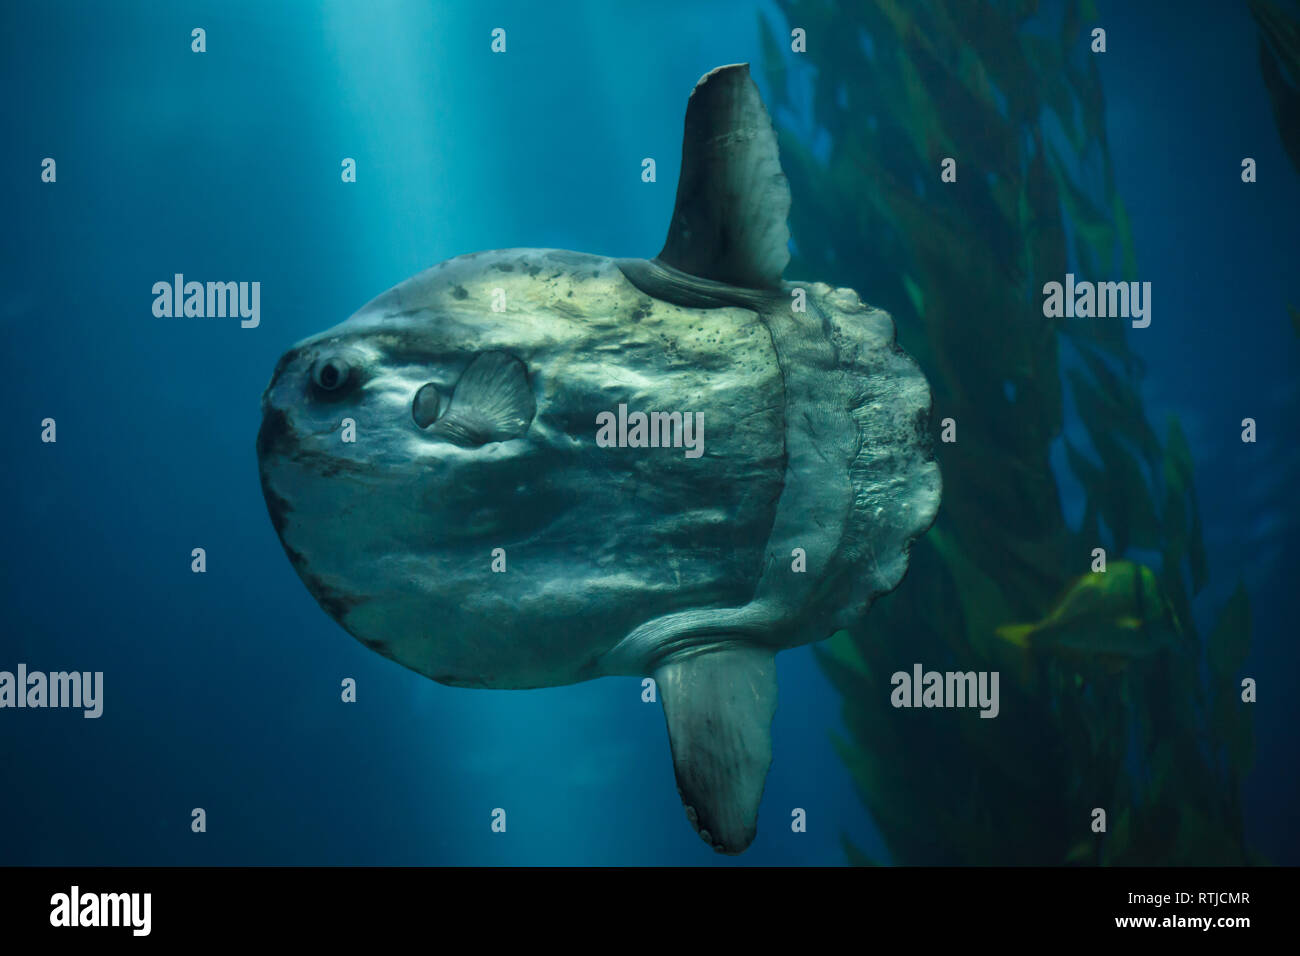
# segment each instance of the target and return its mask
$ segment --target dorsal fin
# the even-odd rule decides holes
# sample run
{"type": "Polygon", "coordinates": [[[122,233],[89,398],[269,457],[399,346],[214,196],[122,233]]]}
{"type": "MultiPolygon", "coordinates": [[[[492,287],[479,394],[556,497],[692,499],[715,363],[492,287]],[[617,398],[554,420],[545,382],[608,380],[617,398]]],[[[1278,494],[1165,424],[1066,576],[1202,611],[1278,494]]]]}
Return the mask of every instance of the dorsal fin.
{"type": "Polygon", "coordinates": [[[703,77],[691,94],[686,115],[681,168],[674,213],[659,261],[692,275],[747,288],[778,288],[789,257],[787,218],[791,202],[788,183],[780,165],[776,135],[746,63],[718,67],[703,77]]]}

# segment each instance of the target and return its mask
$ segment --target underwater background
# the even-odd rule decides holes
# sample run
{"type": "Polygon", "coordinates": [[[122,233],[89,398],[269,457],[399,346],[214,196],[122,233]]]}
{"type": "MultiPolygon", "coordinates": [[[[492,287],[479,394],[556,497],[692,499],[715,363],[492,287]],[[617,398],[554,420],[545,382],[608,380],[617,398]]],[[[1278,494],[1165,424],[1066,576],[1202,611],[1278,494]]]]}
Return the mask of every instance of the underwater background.
{"type": "Polygon", "coordinates": [[[0,864],[502,864],[1299,863],[1295,597],[1300,558],[1300,329],[1296,213],[1300,208],[1300,32],[1294,3],[1003,2],[307,3],[160,3],[7,3],[0,15],[3,230],[0,400],[5,408],[0,669],[104,671],[104,716],[86,721],[76,710],[0,710],[0,864]],[[444,688],[366,649],[325,616],[285,560],[261,499],[254,448],[261,393],[280,354],[414,273],[462,252],[521,246],[647,257],[660,250],[673,207],[687,95],[711,67],[749,61],[777,128],[793,197],[791,278],[848,285],[896,318],[900,342],[929,376],[945,497],[938,523],[915,547],[910,575],[853,633],[779,654],[774,749],[755,844],[740,858],[718,857],[690,831],[675,790],[662,712],[630,677],[527,692],[444,688]],[[1113,619],[1094,620],[1069,655],[1024,650],[999,636],[999,627],[1045,619],[1087,570],[1098,545],[1113,565],[1151,568],[1170,621],[1157,652],[1130,653],[1113,619]],[[928,668],[1001,671],[1001,716],[891,709],[889,674],[919,661],[928,668]],[[1152,282],[1152,322],[1043,318],[1041,286],[1066,275],[1152,282]],[[261,323],[153,316],[152,287],[173,277],[261,283],[261,323]],[[1089,811],[1108,807],[1109,832],[1091,833],[1089,811]],[[939,161],[958,159],[958,183],[940,184],[939,161]],[[1258,703],[1240,703],[1240,678],[1258,680],[1258,703]],[[495,807],[508,809],[508,833],[490,831],[495,807]],[[342,158],[357,159],[357,182],[340,182],[342,158]],[[42,158],[57,159],[57,183],[41,182],[42,158]],[[357,703],[339,702],[345,677],[357,679],[357,703]],[[194,547],[207,549],[207,573],[190,572],[194,547]],[[807,810],[807,833],[791,832],[791,809],[807,810]],[[957,443],[938,441],[945,417],[957,421],[957,443]],[[44,418],[57,420],[58,443],[40,442],[44,418]],[[792,28],[807,30],[807,53],[791,52],[792,28]],[[192,28],[206,29],[207,52],[191,53],[192,28]],[[1242,158],[1257,160],[1258,182],[1241,181],[1242,158]],[[194,807],[206,809],[207,833],[190,832],[194,807]],[[1093,27],[1106,28],[1106,52],[1090,52],[1093,27]],[[657,182],[641,181],[642,158],[656,158],[657,182]],[[507,30],[507,53],[489,49],[495,27],[507,30]],[[1258,442],[1240,440],[1245,417],[1257,421],[1258,442]]]}

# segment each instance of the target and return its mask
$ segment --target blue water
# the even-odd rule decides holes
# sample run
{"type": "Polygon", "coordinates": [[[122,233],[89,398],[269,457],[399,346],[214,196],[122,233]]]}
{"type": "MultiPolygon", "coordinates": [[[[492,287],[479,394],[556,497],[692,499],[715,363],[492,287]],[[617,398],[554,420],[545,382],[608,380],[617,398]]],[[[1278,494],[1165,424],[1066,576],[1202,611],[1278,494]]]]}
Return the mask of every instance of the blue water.
{"type": "MultiPolygon", "coordinates": [[[[0,863],[722,864],[686,825],[674,785],[662,714],[629,678],[528,692],[465,691],[436,685],[363,648],[320,611],[287,562],[264,510],[253,452],[260,394],[281,351],[417,271],[462,252],[513,246],[558,247],[625,257],[657,252],[672,210],[686,97],[697,78],[719,63],[760,60],[756,7],[745,3],[334,3],[330,4],[57,2],[6,6],[0,21],[3,326],[4,524],[0,666],[104,671],[104,716],[86,721],[75,711],[0,711],[0,863]],[[178,272],[199,280],[260,280],[262,323],[254,330],[229,319],[156,319],[150,287],[178,272]],[[40,159],[57,159],[58,183],[40,183],[40,159]],[[57,419],[58,444],[39,442],[40,421],[57,419]],[[340,703],[340,680],[357,679],[358,703],[340,703]],[[507,29],[507,54],[490,53],[490,30],[507,29]],[[340,183],[341,158],[357,159],[358,182],[340,183]],[[207,29],[207,53],[190,52],[191,28],[207,29]],[[207,549],[207,574],[190,573],[194,547],[207,549]],[[645,156],[657,159],[658,183],[640,181],[645,156]],[[194,807],[207,810],[207,833],[190,832],[194,807]],[[491,833],[491,812],[507,809],[507,833],[491,833]]],[[[1153,423],[1178,413],[1195,452],[1216,607],[1242,576],[1254,599],[1256,636],[1247,671],[1261,676],[1258,765],[1246,792],[1250,837],[1274,860],[1300,861],[1294,745],[1296,650],[1291,602],[1296,568],[1300,343],[1284,317],[1296,256],[1297,177],[1282,151],[1263,90],[1249,16],[1210,3],[1180,4],[1176,16],[1103,4],[1111,44],[1103,62],[1117,174],[1135,225],[1141,277],[1155,284],[1153,327],[1130,337],[1150,367],[1145,393],[1153,423]],[[1237,174],[1242,155],[1258,158],[1261,182],[1244,187],[1237,174]],[[1260,444],[1241,445],[1238,422],[1248,414],[1260,421],[1260,444]]],[[[749,864],[842,864],[842,835],[879,857],[886,853],[830,743],[841,704],[806,647],[780,655],[774,757],[749,864]],[[808,833],[790,832],[793,807],[808,810],[808,833]]]]}
{"type": "Polygon", "coordinates": [[[1162,434],[1167,415],[1179,416],[1193,453],[1210,568],[1210,588],[1197,606],[1203,635],[1240,579],[1251,593],[1254,644],[1242,674],[1257,677],[1261,690],[1255,713],[1258,758],[1244,794],[1248,842],[1274,862],[1300,863],[1300,823],[1293,814],[1300,795],[1294,728],[1298,713],[1300,662],[1294,608],[1300,560],[1300,509],[1293,492],[1300,484],[1300,340],[1287,318],[1286,304],[1300,308],[1295,269],[1300,259],[1300,178],[1282,146],[1258,65],[1258,33],[1245,8],[1206,1],[1179,5],[1173,16],[1159,4],[1110,4],[1103,19],[1121,15],[1122,33],[1109,31],[1110,49],[1100,64],[1107,91],[1108,128],[1119,187],[1132,218],[1140,276],[1158,289],[1152,326],[1128,338],[1149,369],[1143,393],[1149,419],[1162,434]],[[1250,416],[1264,429],[1255,445],[1241,442],[1241,421],[1250,416]],[[1260,179],[1247,185],[1240,178],[1243,157],[1256,158],[1260,179]]]}

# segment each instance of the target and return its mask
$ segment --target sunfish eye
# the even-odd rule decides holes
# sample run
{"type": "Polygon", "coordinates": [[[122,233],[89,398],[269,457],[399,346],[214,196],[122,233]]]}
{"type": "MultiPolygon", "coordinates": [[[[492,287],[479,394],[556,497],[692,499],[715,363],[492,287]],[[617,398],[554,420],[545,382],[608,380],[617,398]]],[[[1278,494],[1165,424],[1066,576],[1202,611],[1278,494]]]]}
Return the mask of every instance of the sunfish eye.
{"type": "Polygon", "coordinates": [[[427,383],[416,392],[412,404],[412,417],[419,428],[426,428],[436,420],[441,406],[441,396],[436,386],[432,383],[427,383]]]}
{"type": "Polygon", "coordinates": [[[313,367],[311,375],[313,383],[319,388],[325,391],[333,391],[341,387],[348,380],[350,372],[350,365],[338,355],[318,360],[313,367]]]}

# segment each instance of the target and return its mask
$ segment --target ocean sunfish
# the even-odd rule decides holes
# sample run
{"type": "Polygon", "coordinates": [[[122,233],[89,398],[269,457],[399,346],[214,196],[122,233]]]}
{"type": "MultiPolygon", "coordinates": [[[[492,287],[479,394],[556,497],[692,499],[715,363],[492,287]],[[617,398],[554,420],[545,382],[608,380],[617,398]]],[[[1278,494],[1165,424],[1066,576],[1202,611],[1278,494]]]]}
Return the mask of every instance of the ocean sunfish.
{"type": "Polygon", "coordinates": [[[746,64],[716,68],[700,80],[689,99],[676,204],[665,245],[656,259],[618,259],[551,249],[510,249],[459,256],[414,276],[374,299],[342,324],[293,346],[280,360],[264,394],[257,447],[262,487],[273,525],[294,568],[322,608],[365,646],[442,684],[482,688],[537,688],[614,675],[653,676],[664,708],[677,782],[688,818],[705,841],[719,852],[738,853],[751,844],[771,752],[771,725],[776,703],[774,654],[855,626],[875,598],[899,585],[911,542],[933,523],[942,487],[929,436],[930,390],[918,366],[896,346],[892,319],[850,289],[787,280],[789,191],[772,125],[746,64]]]}

